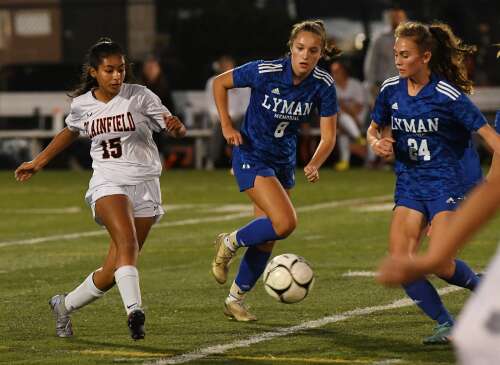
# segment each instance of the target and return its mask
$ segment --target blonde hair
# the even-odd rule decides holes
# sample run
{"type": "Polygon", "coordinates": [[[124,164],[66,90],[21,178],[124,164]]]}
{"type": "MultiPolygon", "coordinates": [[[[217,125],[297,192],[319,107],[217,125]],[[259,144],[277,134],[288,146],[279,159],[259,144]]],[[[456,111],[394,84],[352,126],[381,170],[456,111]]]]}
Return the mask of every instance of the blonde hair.
{"type": "Polygon", "coordinates": [[[413,39],[421,52],[430,51],[432,55],[429,65],[432,72],[436,73],[452,83],[464,92],[468,94],[472,93],[473,83],[468,77],[465,62],[465,57],[471,55],[476,51],[476,47],[464,44],[462,40],[456,36],[447,24],[436,22],[428,25],[418,22],[406,22],[400,24],[395,31],[395,37],[409,37],[413,39]]]}
{"type": "Polygon", "coordinates": [[[299,23],[294,24],[291,31],[287,45],[291,48],[295,39],[296,39],[299,33],[303,31],[309,32],[318,35],[321,39],[321,47],[322,57],[328,60],[335,56],[340,54],[342,52],[338,48],[328,42],[325,28],[324,24],[322,20],[306,20],[299,23]]]}

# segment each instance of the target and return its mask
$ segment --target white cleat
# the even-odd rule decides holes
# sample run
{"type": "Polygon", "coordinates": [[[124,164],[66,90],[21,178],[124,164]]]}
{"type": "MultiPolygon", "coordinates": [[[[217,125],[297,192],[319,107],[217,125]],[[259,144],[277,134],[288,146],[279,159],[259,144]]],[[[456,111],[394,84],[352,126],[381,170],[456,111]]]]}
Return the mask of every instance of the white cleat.
{"type": "Polygon", "coordinates": [[[216,281],[220,284],[226,283],[228,274],[229,266],[231,262],[235,255],[235,252],[232,251],[225,245],[224,240],[230,234],[226,233],[220,233],[215,240],[215,256],[212,262],[212,273],[216,281]]]}
{"type": "Polygon", "coordinates": [[[49,302],[50,307],[53,313],[56,320],[56,335],[59,337],[72,337],[73,335],[72,325],[71,321],[70,316],[64,304],[66,295],[62,294],[59,294],[52,297],[49,302]]]}

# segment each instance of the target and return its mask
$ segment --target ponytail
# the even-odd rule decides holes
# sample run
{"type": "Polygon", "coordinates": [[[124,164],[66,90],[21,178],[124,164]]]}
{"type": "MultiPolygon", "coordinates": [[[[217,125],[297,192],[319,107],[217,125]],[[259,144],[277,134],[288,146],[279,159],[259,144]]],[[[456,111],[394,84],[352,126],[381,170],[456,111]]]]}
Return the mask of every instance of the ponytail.
{"type": "Polygon", "coordinates": [[[461,39],[454,35],[450,27],[443,23],[434,23],[429,26],[429,31],[432,35],[434,42],[430,64],[431,70],[441,75],[458,87],[467,94],[471,94],[473,89],[473,81],[468,77],[465,62],[466,56],[473,55],[476,51],[476,47],[465,44],[461,39]]]}

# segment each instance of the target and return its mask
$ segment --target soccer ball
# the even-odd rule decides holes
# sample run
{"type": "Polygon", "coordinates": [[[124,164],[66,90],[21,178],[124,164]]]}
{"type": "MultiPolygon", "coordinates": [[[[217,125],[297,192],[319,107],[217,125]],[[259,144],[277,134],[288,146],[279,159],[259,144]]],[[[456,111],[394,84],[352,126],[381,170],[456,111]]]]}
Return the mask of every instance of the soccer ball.
{"type": "Polygon", "coordinates": [[[295,303],[304,299],[312,288],[314,283],[314,273],[311,267],[303,257],[288,253],[274,257],[267,265],[264,272],[263,278],[265,289],[270,296],[279,301],[285,303],[295,303]]]}

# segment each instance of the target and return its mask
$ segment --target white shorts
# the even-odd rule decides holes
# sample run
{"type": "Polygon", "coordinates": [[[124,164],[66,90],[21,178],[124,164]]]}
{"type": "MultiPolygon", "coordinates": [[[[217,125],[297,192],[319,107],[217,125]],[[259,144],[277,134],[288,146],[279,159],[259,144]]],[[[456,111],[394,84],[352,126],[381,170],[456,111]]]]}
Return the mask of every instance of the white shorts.
{"type": "Polygon", "coordinates": [[[500,260],[500,250],[498,250],[495,256],[489,265],[485,275],[482,279],[478,287],[466,304],[459,316],[453,331],[452,336],[458,359],[460,365],[496,365],[500,364],[500,260]]]}
{"type": "Polygon", "coordinates": [[[95,205],[97,200],[106,196],[119,194],[128,196],[132,204],[134,217],[156,217],[155,223],[159,221],[165,212],[162,206],[161,193],[160,188],[159,179],[149,180],[136,185],[119,185],[108,182],[94,175],[90,181],[88,190],[85,196],[85,200],[91,208],[94,219],[99,225],[103,225],[101,221],[95,216],[95,205]]]}

